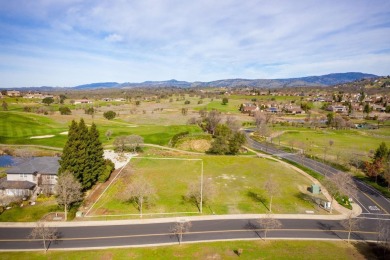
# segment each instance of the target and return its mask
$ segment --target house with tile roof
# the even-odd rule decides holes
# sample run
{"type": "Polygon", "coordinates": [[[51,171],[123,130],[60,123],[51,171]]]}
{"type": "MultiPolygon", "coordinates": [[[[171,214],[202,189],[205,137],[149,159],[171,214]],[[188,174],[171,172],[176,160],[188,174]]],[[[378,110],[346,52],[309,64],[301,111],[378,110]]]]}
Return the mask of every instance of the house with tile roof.
{"type": "Polygon", "coordinates": [[[12,167],[6,171],[7,175],[5,180],[3,179],[0,183],[0,193],[9,196],[31,196],[36,189],[48,191],[50,193],[54,193],[54,187],[57,182],[57,175],[59,167],[59,157],[34,157],[29,160],[12,167]]]}

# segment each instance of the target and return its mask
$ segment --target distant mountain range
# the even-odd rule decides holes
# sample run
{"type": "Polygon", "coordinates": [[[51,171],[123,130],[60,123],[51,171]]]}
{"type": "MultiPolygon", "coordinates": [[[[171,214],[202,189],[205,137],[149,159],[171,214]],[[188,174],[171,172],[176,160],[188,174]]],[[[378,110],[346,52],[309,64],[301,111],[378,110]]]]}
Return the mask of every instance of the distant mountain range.
{"type": "Polygon", "coordinates": [[[319,76],[313,76],[297,78],[275,79],[228,79],[206,82],[192,82],[172,80],[164,81],[147,81],[140,83],[121,83],[113,82],[95,83],[77,86],[73,89],[86,89],[109,88],[126,88],[149,87],[179,87],[183,88],[198,87],[231,87],[242,86],[255,87],[272,88],[291,87],[314,86],[331,86],[368,78],[374,78],[379,77],[376,75],[357,72],[349,72],[347,73],[336,73],[319,76]]]}
{"type": "MultiPolygon", "coordinates": [[[[294,87],[317,86],[330,86],[352,82],[358,80],[370,78],[377,78],[377,75],[355,72],[348,72],[346,73],[335,73],[319,76],[313,76],[296,78],[276,79],[225,79],[207,82],[199,82],[201,81],[192,82],[172,80],[162,81],[147,81],[139,83],[128,83],[108,82],[94,83],[76,86],[70,89],[83,90],[109,88],[131,88],[154,87],[178,87],[182,88],[201,87],[230,87],[245,86],[250,87],[271,88],[294,87]]],[[[32,91],[49,91],[63,89],[63,88],[45,86],[41,87],[34,87],[16,88],[25,91],[27,90],[32,91]]]]}

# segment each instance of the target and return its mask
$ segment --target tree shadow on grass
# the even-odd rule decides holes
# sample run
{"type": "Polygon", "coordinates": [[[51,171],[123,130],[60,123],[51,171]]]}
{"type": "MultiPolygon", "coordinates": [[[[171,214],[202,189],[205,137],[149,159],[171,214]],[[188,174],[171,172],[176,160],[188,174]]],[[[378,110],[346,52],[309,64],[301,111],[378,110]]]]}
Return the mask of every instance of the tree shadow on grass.
{"type": "Polygon", "coordinates": [[[195,198],[186,196],[184,195],[182,195],[182,200],[183,204],[188,203],[196,207],[200,213],[200,206],[198,202],[195,198]]]}
{"type": "Polygon", "coordinates": [[[386,248],[383,244],[370,242],[369,243],[363,242],[357,242],[359,243],[354,243],[355,248],[363,255],[364,255],[365,259],[377,259],[382,260],[390,259],[390,250],[386,248]]]}
{"type": "Polygon", "coordinates": [[[269,210],[269,209],[267,205],[266,204],[267,200],[266,199],[263,195],[260,195],[254,192],[250,191],[248,191],[247,196],[251,198],[254,202],[258,202],[262,203],[265,208],[266,208],[268,212],[269,210]]]}

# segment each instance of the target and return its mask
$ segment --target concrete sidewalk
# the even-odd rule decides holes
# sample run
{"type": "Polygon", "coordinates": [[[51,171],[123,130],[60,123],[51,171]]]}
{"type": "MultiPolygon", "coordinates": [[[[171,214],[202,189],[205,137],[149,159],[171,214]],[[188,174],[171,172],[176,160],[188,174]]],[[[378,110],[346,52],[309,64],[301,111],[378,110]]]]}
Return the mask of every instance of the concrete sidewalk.
{"type": "MultiPolygon", "coordinates": [[[[98,221],[82,221],[60,222],[46,222],[48,226],[59,227],[68,227],[91,226],[127,225],[148,224],[164,223],[168,223],[184,221],[193,221],[216,220],[243,219],[252,219],[265,218],[269,214],[238,214],[234,215],[219,215],[197,216],[185,216],[179,217],[142,219],[120,220],[98,221]]],[[[349,216],[345,214],[331,215],[332,214],[326,215],[302,214],[272,214],[273,217],[279,219],[300,219],[305,220],[305,219],[328,220],[340,220],[345,219],[349,216]]],[[[36,222],[0,222],[0,227],[36,227],[36,222]]],[[[348,211],[349,214],[352,211],[348,211]]]]}

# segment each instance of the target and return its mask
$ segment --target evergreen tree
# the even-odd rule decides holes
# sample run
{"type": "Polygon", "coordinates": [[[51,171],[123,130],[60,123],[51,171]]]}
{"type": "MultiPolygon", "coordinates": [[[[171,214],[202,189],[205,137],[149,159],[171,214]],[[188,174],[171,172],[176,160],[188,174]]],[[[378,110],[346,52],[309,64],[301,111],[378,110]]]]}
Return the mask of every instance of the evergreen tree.
{"type": "Polygon", "coordinates": [[[76,153],[75,155],[76,148],[75,146],[77,138],[76,138],[78,127],[77,123],[73,120],[72,120],[68,133],[68,139],[63,150],[63,152],[60,160],[59,161],[60,166],[59,171],[60,174],[66,171],[67,170],[73,173],[74,173],[76,169],[75,167],[76,163],[75,159],[76,157],[76,153]]]}
{"type": "Polygon", "coordinates": [[[245,136],[244,134],[240,132],[236,132],[230,140],[229,143],[229,153],[235,155],[233,154],[237,154],[239,152],[240,148],[246,141],[245,136]]]}
{"type": "Polygon", "coordinates": [[[215,134],[216,137],[210,148],[208,152],[213,154],[217,154],[221,155],[226,154],[231,154],[233,155],[239,152],[240,147],[245,143],[245,136],[244,134],[239,132],[233,133],[233,132],[227,125],[223,124],[220,124],[216,127],[215,134]]]}
{"type": "Polygon", "coordinates": [[[66,171],[72,172],[77,180],[81,183],[83,190],[89,189],[93,185],[95,184],[98,179],[99,175],[103,173],[105,167],[103,155],[103,148],[99,138],[99,134],[94,123],[89,130],[82,118],[78,124],[73,120],[69,128],[68,135],[68,139],[63,150],[62,156],[59,162],[60,166],[59,172],[60,174],[66,171]]]}
{"type": "Polygon", "coordinates": [[[87,162],[86,162],[88,166],[86,167],[85,172],[83,176],[83,186],[86,188],[90,188],[98,179],[105,169],[105,164],[103,154],[104,153],[102,144],[99,139],[99,133],[94,122],[89,130],[87,150],[87,162]]]}
{"type": "Polygon", "coordinates": [[[378,148],[376,150],[374,156],[374,160],[380,160],[386,157],[390,151],[389,150],[387,147],[386,143],[384,142],[382,142],[378,148]]]}

